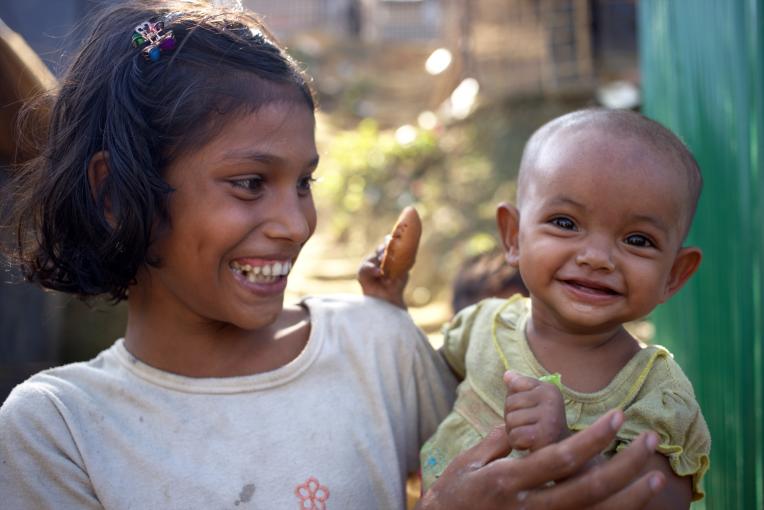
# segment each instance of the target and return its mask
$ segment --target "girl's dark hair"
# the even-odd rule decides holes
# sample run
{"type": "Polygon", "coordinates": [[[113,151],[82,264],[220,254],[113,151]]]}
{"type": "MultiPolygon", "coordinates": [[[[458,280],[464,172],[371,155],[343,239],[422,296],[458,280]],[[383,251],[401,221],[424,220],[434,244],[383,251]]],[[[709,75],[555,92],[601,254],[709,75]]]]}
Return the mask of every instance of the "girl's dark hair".
{"type": "Polygon", "coordinates": [[[223,10],[196,3],[132,2],[107,9],[83,24],[82,31],[91,30],[55,93],[28,107],[28,118],[47,103],[50,107],[50,119],[36,158],[19,168],[12,185],[11,225],[17,230],[11,253],[28,281],[85,298],[105,294],[115,301],[123,300],[141,265],[158,263],[149,259],[148,250],[155,227],[168,223],[166,200],[171,190],[162,177],[164,168],[180,154],[211,139],[231,116],[255,111],[264,104],[276,101],[303,101],[311,110],[315,108],[313,94],[304,74],[254,15],[244,12],[223,10]],[[146,60],[139,49],[133,48],[130,40],[136,26],[155,17],[165,21],[165,29],[173,31],[178,46],[154,62],[146,60]],[[109,171],[98,190],[90,190],[88,163],[97,152],[104,151],[109,171]]]}

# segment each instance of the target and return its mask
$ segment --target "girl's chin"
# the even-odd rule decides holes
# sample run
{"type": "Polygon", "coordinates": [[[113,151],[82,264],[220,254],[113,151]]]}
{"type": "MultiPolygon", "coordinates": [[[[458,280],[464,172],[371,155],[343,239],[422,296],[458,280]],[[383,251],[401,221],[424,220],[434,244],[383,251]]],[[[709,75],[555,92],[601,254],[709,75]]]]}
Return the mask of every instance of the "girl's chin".
{"type": "Polygon", "coordinates": [[[266,306],[242,306],[236,311],[231,310],[227,321],[239,329],[249,331],[255,331],[267,328],[274,324],[280,316],[283,310],[283,301],[278,301],[277,303],[273,303],[266,306]]]}

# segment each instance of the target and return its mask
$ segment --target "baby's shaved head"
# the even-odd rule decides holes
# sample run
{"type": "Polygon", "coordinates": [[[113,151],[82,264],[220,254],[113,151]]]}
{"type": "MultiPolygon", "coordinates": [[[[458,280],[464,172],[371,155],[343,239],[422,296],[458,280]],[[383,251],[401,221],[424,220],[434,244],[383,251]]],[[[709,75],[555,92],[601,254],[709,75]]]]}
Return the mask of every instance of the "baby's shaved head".
{"type": "Polygon", "coordinates": [[[686,145],[672,132],[660,124],[640,114],[627,110],[585,109],[558,117],[545,124],[532,135],[525,147],[520,166],[518,180],[517,205],[521,207],[527,185],[541,154],[548,148],[548,144],[558,137],[587,130],[593,131],[615,140],[633,140],[645,145],[645,149],[669,162],[664,170],[668,172],[681,172],[687,186],[686,221],[685,235],[693,218],[702,187],[702,178],[698,164],[686,145]]]}

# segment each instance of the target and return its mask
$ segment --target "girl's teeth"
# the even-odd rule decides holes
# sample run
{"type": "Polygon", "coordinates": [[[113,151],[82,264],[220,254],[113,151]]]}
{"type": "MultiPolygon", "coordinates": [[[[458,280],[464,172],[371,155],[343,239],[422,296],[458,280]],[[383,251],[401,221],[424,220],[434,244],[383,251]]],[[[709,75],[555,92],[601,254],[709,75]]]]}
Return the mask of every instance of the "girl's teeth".
{"type": "Polygon", "coordinates": [[[280,276],[288,275],[291,269],[292,265],[291,261],[280,262],[276,262],[272,264],[259,266],[253,266],[250,264],[245,264],[243,265],[233,260],[231,267],[243,275],[251,282],[265,278],[272,281],[280,276]]]}

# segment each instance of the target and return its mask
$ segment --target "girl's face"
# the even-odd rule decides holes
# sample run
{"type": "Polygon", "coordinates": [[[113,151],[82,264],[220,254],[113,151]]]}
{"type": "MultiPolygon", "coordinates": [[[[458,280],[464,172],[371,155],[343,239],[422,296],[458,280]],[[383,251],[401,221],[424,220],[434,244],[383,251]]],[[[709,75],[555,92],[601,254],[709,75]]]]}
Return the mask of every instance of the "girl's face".
{"type": "Polygon", "coordinates": [[[159,258],[159,267],[151,267],[139,274],[137,290],[164,320],[180,320],[187,324],[230,326],[245,330],[256,330],[272,324],[282,311],[284,293],[289,272],[305,242],[311,237],[316,225],[316,213],[311,191],[312,178],[318,162],[314,136],[314,114],[306,105],[298,102],[271,102],[252,113],[236,117],[205,145],[176,159],[166,171],[165,179],[174,190],[168,200],[170,224],[158,232],[150,254],[159,258]]]}

